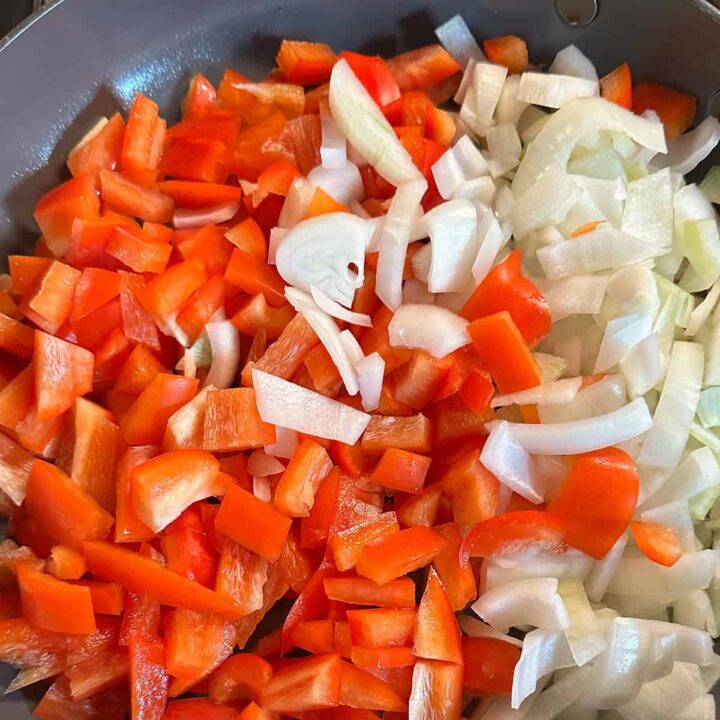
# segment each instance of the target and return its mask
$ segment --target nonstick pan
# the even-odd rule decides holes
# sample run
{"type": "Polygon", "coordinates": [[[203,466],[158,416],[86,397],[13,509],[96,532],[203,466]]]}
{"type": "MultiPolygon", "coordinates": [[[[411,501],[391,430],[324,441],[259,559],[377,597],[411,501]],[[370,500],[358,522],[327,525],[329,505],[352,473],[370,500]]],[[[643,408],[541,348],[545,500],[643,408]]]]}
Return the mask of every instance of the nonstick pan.
{"type": "MultiPolygon", "coordinates": [[[[68,151],[99,117],[127,107],[138,90],[157,99],[171,121],[192,72],[201,71],[216,81],[226,65],[258,78],[271,67],[281,37],[322,40],[336,47],[390,54],[434,41],[433,28],[459,11],[478,38],[514,33],[527,39],[533,63],[549,62],[557,50],[574,42],[594,61],[601,75],[626,60],[631,65],[635,79],[655,79],[694,94],[699,98],[699,117],[720,109],[720,10],[708,0],[125,0],[55,0],[0,44],[0,260],[13,253],[30,251],[37,234],[31,211],[38,197],[67,174],[64,164],[68,151]]],[[[27,695],[14,694],[0,699],[1,720],[27,720],[39,690],[30,689],[27,695]]],[[[13,670],[0,666],[0,693],[9,683],[13,670]]]]}

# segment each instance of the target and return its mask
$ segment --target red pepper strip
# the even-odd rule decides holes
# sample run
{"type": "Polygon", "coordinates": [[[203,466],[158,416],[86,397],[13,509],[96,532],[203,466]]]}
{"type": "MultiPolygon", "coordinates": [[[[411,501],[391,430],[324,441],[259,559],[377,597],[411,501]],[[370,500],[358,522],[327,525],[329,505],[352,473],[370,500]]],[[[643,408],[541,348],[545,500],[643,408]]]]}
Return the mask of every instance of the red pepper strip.
{"type": "Polygon", "coordinates": [[[128,651],[130,662],[130,685],[131,717],[138,720],[156,720],[164,712],[167,699],[168,675],[165,666],[164,640],[142,633],[134,632],[130,635],[128,651]]]}
{"type": "Polygon", "coordinates": [[[222,613],[231,615],[236,614],[235,606],[231,601],[204,587],[164,567],[160,563],[128,550],[102,542],[84,542],[83,549],[89,571],[98,577],[111,582],[117,582],[130,591],[144,594],[160,603],[174,607],[222,613]]]}
{"type": "Polygon", "coordinates": [[[208,690],[210,698],[216,702],[230,702],[240,700],[248,700],[259,701],[263,689],[272,677],[272,666],[264,659],[258,655],[250,653],[240,653],[230,657],[221,664],[210,676],[208,690]]]}
{"type": "Polygon", "coordinates": [[[464,659],[463,688],[466,693],[482,696],[507,695],[511,693],[515,667],[520,658],[520,649],[511,643],[489,638],[475,637],[462,637],[462,646],[464,659]]]}
{"type": "Polygon", "coordinates": [[[412,690],[409,701],[409,716],[415,718],[430,718],[436,716],[437,708],[442,708],[442,714],[443,720],[460,720],[462,708],[462,697],[463,665],[423,659],[418,661],[415,665],[413,675],[412,690]]]}

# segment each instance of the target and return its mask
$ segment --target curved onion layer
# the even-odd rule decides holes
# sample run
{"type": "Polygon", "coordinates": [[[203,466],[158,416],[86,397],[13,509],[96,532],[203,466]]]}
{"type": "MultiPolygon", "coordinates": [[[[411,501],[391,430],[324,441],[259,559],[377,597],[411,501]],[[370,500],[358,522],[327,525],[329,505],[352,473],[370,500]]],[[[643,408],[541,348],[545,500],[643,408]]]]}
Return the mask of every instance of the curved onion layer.
{"type": "Polygon", "coordinates": [[[597,72],[593,63],[573,43],[558,52],[548,70],[549,73],[571,76],[597,82],[598,78],[597,72]]]}
{"type": "Polygon", "coordinates": [[[240,342],[238,330],[228,319],[217,322],[210,322],[204,328],[211,346],[212,363],[205,380],[205,385],[211,385],[219,389],[225,389],[232,386],[236,378],[240,356],[240,342]]]}
{"type": "Polygon", "coordinates": [[[403,305],[395,312],[388,329],[391,346],[423,349],[435,357],[442,358],[457,349],[470,343],[470,338],[466,330],[468,322],[454,313],[439,306],[423,305],[403,305]]]}
{"type": "Polygon", "coordinates": [[[361,313],[357,313],[349,310],[330,298],[321,290],[315,286],[311,286],[310,291],[313,299],[320,309],[332,317],[363,327],[372,327],[372,321],[369,315],[361,313]]]}
{"type": "Polygon", "coordinates": [[[384,179],[396,186],[421,177],[408,152],[400,142],[396,134],[378,107],[345,60],[341,60],[334,65],[330,79],[329,100],[333,117],[340,130],[353,148],[369,162],[384,179]]]}
{"type": "Polygon", "coordinates": [[[233,218],[237,213],[240,207],[240,203],[236,201],[227,203],[209,208],[182,208],[176,209],[173,218],[173,225],[176,229],[195,228],[203,227],[210,224],[219,224],[227,221],[233,218]]]}
{"type": "Polygon", "coordinates": [[[384,376],[385,362],[378,352],[374,352],[369,355],[363,357],[355,363],[355,369],[357,376],[357,380],[364,410],[368,412],[372,412],[378,408],[380,401],[384,376]]]}
{"type": "Polygon", "coordinates": [[[579,140],[590,133],[602,130],[611,130],[623,133],[642,146],[662,153],[666,152],[665,134],[662,124],[637,116],[615,104],[601,98],[586,98],[572,101],[552,115],[529,146],[512,184],[513,191],[517,194],[526,192],[537,179],[552,166],[564,171],[573,149],[579,140]]]}
{"type": "Polygon", "coordinates": [[[285,427],[302,433],[339,441],[351,445],[355,444],[367,427],[371,416],[342,403],[254,368],[253,373],[253,384],[256,394],[258,410],[263,421],[273,424],[281,424],[285,427]]]}
{"type": "Polygon", "coordinates": [[[355,290],[363,284],[365,251],[373,229],[369,222],[348,213],[331,213],[302,221],[289,231],[276,251],[276,261],[278,272],[287,283],[308,292],[314,286],[320,289],[331,299],[348,307],[352,304],[355,290]]]}
{"type": "MultiPolygon", "coordinates": [[[[637,437],[651,428],[652,419],[644,398],[639,398],[621,408],[603,415],[572,421],[547,424],[506,423],[510,432],[517,441],[527,452],[552,455],[570,455],[584,453],[618,444],[637,437]]],[[[494,420],[489,426],[495,427],[494,420]]]]}

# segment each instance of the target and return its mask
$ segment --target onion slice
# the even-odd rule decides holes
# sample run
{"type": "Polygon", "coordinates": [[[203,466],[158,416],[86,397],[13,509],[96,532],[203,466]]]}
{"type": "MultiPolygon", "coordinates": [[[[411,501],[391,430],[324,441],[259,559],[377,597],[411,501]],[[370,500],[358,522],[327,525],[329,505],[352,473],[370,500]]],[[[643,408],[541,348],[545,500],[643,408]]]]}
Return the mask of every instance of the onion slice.
{"type": "Polygon", "coordinates": [[[206,386],[211,385],[219,389],[225,389],[233,386],[237,373],[240,356],[240,343],[238,329],[228,320],[207,323],[204,330],[211,345],[212,363],[204,383],[206,386]]]}
{"type": "Polygon", "coordinates": [[[352,304],[355,291],[364,282],[364,264],[366,247],[374,227],[367,221],[348,213],[330,213],[302,221],[289,231],[277,249],[275,258],[278,272],[288,284],[308,292],[315,286],[322,290],[331,299],[348,307],[352,304]]]}
{"type": "Polygon", "coordinates": [[[432,305],[402,305],[396,312],[390,322],[388,329],[391,346],[423,349],[438,359],[472,342],[466,330],[469,321],[442,307],[432,305]]]}
{"type": "Polygon", "coordinates": [[[351,445],[355,444],[366,429],[371,416],[347,405],[267,373],[254,369],[252,374],[259,414],[264,421],[306,434],[342,442],[351,445]]]}
{"type": "MultiPolygon", "coordinates": [[[[652,419],[644,398],[638,398],[621,408],[602,415],[573,421],[545,424],[506,423],[513,436],[527,452],[551,455],[573,455],[600,449],[630,440],[647,431],[652,425],[652,419]]],[[[498,422],[494,421],[488,425],[493,428],[498,422]]]]}
{"type": "Polygon", "coordinates": [[[560,404],[570,402],[574,399],[582,384],[583,377],[576,377],[557,380],[553,382],[545,383],[534,388],[513,393],[496,395],[492,398],[491,405],[495,407],[504,407],[514,404],[523,405],[534,404],[541,405],[560,404]]]}
{"type": "Polygon", "coordinates": [[[374,101],[345,60],[341,60],[334,65],[330,80],[329,97],[330,107],[335,121],[340,130],[356,151],[372,165],[384,179],[396,186],[406,182],[419,179],[421,176],[411,157],[374,101]]]}
{"type": "Polygon", "coordinates": [[[174,228],[179,229],[202,227],[211,224],[219,224],[228,221],[236,215],[241,205],[237,200],[220,205],[207,208],[182,208],[176,209],[173,218],[173,224],[174,228]]]}
{"type": "Polygon", "coordinates": [[[667,154],[653,160],[652,164],[661,167],[668,167],[678,173],[685,174],[689,173],[712,152],[720,140],[720,123],[715,117],[709,116],[704,119],[697,127],[681,136],[669,145],[667,154]]]}
{"type": "Polygon", "coordinates": [[[357,375],[357,379],[364,410],[371,412],[378,408],[380,401],[383,383],[385,366],[385,361],[376,351],[368,355],[361,358],[355,364],[355,368],[357,375]]]}
{"type": "Polygon", "coordinates": [[[352,359],[349,354],[341,336],[341,332],[333,319],[316,305],[311,296],[296,288],[287,287],[285,292],[286,298],[296,311],[300,312],[318,336],[336,366],[348,393],[355,396],[359,389],[352,359]]]}
{"type": "Polygon", "coordinates": [[[253,452],[248,459],[247,466],[247,472],[253,476],[267,477],[284,472],[285,466],[281,463],[273,456],[267,453],[263,450],[258,449],[253,452]]]}
{"type": "Polygon", "coordinates": [[[422,198],[427,188],[427,182],[422,179],[402,184],[396,191],[382,225],[379,244],[379,251],[376,275],[376,294],[381,301],[392,310],[396,310],[402,302],[402,275],[409,241],[414,219],[422,198]]]}
{"type": "Polygon", "coordinates": [[[342,306],[330,298],[319,288],[314,285],[310,287],[312,298],[320,309],[332,317],[363,327],[372,327],[372,321],[370,316],[366,314],[353,312],[342,306]]]}
{"type": "Polygon", "coordinates": [[[597,80],[589,80],[575,76],[532,72],[526,72],[522,74],[517,96],[519,100],[536,105],[553,108],[560,108],[576,98],[593,97],[598,95],[599,87],[597,80]]]}
{"type": "Polygon", "coordinates": [[[458,14],[435,29],[435,34],[440,42],[463,69],[471,59],[478,61],[484,61],[485,57],[483,53],[462,16],[458,14]]]}
{"type": "Polygon", "coordinates": [[[322,140],[320,149],[320,153],[322,168],[327,169],[342,169],[346,167],[347,161],[347,143],[344,137],[340,131],[332,116],[324,111],[321,115],[321,134],[322,140]]]}

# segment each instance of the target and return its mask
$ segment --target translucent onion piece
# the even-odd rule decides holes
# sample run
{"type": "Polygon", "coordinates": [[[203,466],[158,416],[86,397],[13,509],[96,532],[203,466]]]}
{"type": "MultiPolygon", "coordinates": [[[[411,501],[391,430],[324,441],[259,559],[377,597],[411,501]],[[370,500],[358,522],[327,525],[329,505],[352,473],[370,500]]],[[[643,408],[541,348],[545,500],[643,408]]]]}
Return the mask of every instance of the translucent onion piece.
{"type": "Polygon", "coordinates": [[[691,452],[678,466],[667,481],[643,504],[643,508],[649,508],[679,500],[689,500],[703,493],[720,485],[720,467],[711,449],[707,447],[701,447],[691,452]]]}
{"type": "Polygon", "coordinates": [[[705,195],[709,201],[716,204],[720,204],[720,166],[714,165],[716,166],[711,167],[703,180],[700,184],[699,188],[705,195]]]}
{"type": "Polygon", "coordinates": [[[575,99],[598,96],[599,89],[598,82],[568,75],[550,74],[534,72],[524,72],[521,77],[518,93],[518,99],[533,104],[551,108],[560,108],[575,99]]]}
{"type": "Polygon", "coordinates": [[[697,552],[684,554],[672,567],[664,567],[643,557],[626,557],[622,559],[608,586],[609,594],[649,596],[662,603],[669,603],[699,589],[707,589],[716,572],[720,567],[720,550],[701,550],[697,552]]]}
{"type": "Polygon", "coordinates": [[[315,191],[315,186],[303,177],[298,177],[293,180],[291,184],[287,195],[282,207],[278,220],[278,226],[281,228],[289,228],[293,227],[301,221],[305,215],[308,206],[315,191]]]}
{"type": "Polygon", "coordinates": [[[416,278],[411,278],[404,282],[402,300],[404,304],[426,304],[431,305],[435,304],[436,295],[428,291],[426,283],[416,278]]]}
{"type": "Polygon", "coordinates": [[[461,119],[475,132],[481,131],[492,124],[493,114],[501,95],[507,72],[505,67],[480,61],[474,65],[470,82],[461,107],[461,119]]]}
{"type": "Polygon", "coordinates": [[[269,238],[267,260],[268,264],[275,265],[276,263],[277,253],[278,249],[287,236],[290,231],[289,228],[278,227],[271,228],[269,238]]]}
{"type": "Polygon", "coordinates": [[[720,237],[716,218],[699,220],[688,220],[683,224],[679,244],[682,251],[687,258],[693,270],[701,282],[697,287],[687,287],[685,275],[680,284],[691,292],[704,289],[716,281],[720,275],[720,237]]]}
{"type": "Polygon", "coordinates": [[[498,631],[474,617],[467,615],[459,615],[457,619],[460,626],[464,634],[471,637],[481,637],[503,641],[520,648],[524,645],[522,641],[514,637],[498,631]]]}
{"type": "Polygon", "coordinates": [[[533,404],[540,405],[550,405],[571,402],[575,397],[582,384],[583,377],[575,377],[542,384],[534,388],[514,393],[495,395],[490,403],[494,407],[502,407],[514,404],[523,405],[533,404]]]}
{"type": "Polygon", "coordinates": [[[549,630],[537,629],[528,633],[524,639],[521,656],[514,670],[511,700],[512,708],[519,708],[524,700],[536,690],[539,680],[560,668],[570,667],[576,665],[564,633],[559,630],[549,630]]]}
{"type": "Polygon", "coordinates": [[[717,303],[720,298],[720,281],[715,282],[710,290],[702,301],[692,312],[685,331],[686,336],[691,337],[697,334],[709,318],[717,303]]]}
{"type": "Polygon", "coordinates": [[[720,122],[714,117],[708,116],[699,125],[669,144],[667,154],[654,160],[653,164],[662,167],[669,167],[674,171],[683,175],[689,173],[710,154],[720,141],[720,122]]]}
{"type": "MultiPolygon", "coordinates": [[[[507,423],[508,429],[516,441],[529,453],[556,455],[566,454],[571,455],[592,451],[621,443],[636,437],[647,431],[652,425],[652,419],[644,398],[638,398],[618,410],[600,416],[562,423],[546,424],[507,423]]],[[[488,425],[493,427],[500,423],[493,422],[488,425]]]]}
{"type": "Polygon", "coordinates": [[[499,631],[506,632],[511,627],[530,625],[544,629],[566,629],[569,625],[569,617],[561,597],[558,593],[558,581],[554,578],[534,578],[506,584],[495,588],[483,594],[472,606],[472,610],[486,622],[499,631]]]}
{"type": "Polygon", "coordinates": [[[225,389],[230,387],[234,384],[238,368],[240,356],[240,343],[238,329],[228,320],[207,323],[204,329],[210,343],[212,355],[212,363],[209,371],[205,379],[204,385],[211,385],[219,389],[225,389]]]}
{"type": "Polygon", "coordinates": [[[541,370],[543,383],[548,383],[560,379],[565,373],[567,369],[567,362],[562,358],[548,353],[534,352],[533,356],[541,370]]]}
{"type": "Polygon", "coordinates": [[[385,365],[385,361],[376,351],[362,358],[355,363],[355,367],[359,388],[364,410],[371,412],[378,408],[380,401],[384,375],[385,365]]]}
{"type": "Polygon", "coordinates": [[[425,179],[401,184],[394,195],[382,226],[376,275],[376,294],[381,301],[392,310],[396,310],[402,302],[402,274],[413,220],[427,187],[425,179]]]}
{"type": "Polygon", "coordinates": [[[388,327],[390,346],[423,349],[435,357],[441,358],[453,351],[470,343],[470,338],[466,329],[468,322],[454,313],[442,307],[427,305],[402,305],[395,313],[388,327]]]}
{"type": "Polygon", "coordinates": [[[281,473],[285,470],[285,466],[281,463],[273,456],[267,453],[263,450],[255,450],[248,459],[247,466],[247,470],[250,475],[256,476],[267,477],[281,473]]]}
{"type": "Polygon", "coordinates": [[[582,582],[579,579],[561,581],[558,588],[570,618],[570,625],[565,631],[565,635],[575,662],[578,666],[582,666],[591,661],[608,646],[600,624],[591,607],[582,582]]]}
{"type": "Polygon", "coordinates": [[[512,211],[512,218],[513,232],[516,237],[523,237],[533,230],[559,223],[565,218],[569,211],[580,195],[580,189],[571,177],[556,166],[551,166],[546,174],[542,175],[526,192],[518,197],[512,211]]]}
{"type": "Polygon", "coordinates": [[[488,590],[512,582],[533,578],[577,579],[582,581],[589,575],[593,562],[592,558],[570,547],[564,554],[541,553],[534,549],[518,553],[508,557],[488,558],[483,561],[484,589],[488,590]]]}
{"type": "Polygon", "coordinates": [[[592,568],[585,582],[585,588],[589,599],[594,602],[600,602],[604,596],[606,592],[611,579],[620,563],[628,540],[627,534],[622,534],[602,560],[594,561],[592,568]]]}
{"type": "Polygon", "coordinates": [[[458,14],[435,29],[435,34],[440,42],[463,69],[471,59],[478,61],[484,61],[485,57],[483,53],[463,18],[458,14]]]}
{"type": "MultiPolygon", "coordinates": [[[[677,600],[673,604],[673,622],[703,631],[707,631],[714,638],[718,633],[718,626],[710,599],[706,591],[699,590],[677,600]]],[[[711,720],[715,720],[713,715],[711,720]]]]}
{"type": "Polygon", "coordinates": [[[451,198],[462,184],[466,182],[488,174],[487,162],[468,135],[464,135],[434,163],[431,169],[440,195],[446,200],[451,198]]]}
{"type": "Polygon", "coordinates": [[[649,245],[656,246],[668,251],[672,247],[673,231],[672,187],[670,171],[666,169],[629,183],[627,187],[627,197],[621,227],[622,231],[639,238],[649,245]]]}
{"type": "Polygon", "coordinates": [[[529,104],[518,99],[518,91],[520,83],[520,75],[510,75],[505,81],[495,112],[495,118],[498,124],[509,123],[514,127],[518,127],[521,117],[529,106],[529,104]]]}
{"type": "Polygon", "coordinates": [[[661,364],[659,337],[657,333],[651,333],[636,344],[623,356],[619,363],[619,369],[625,379],[629,396],[631,398],[639,397],[645,394],[661,380],[662,369],[661,364]]]}
{"type": "Polygon", "coordinates": [[[179,208],[175,210],[172,221],[174,228],[179,229],[202,227],[206,225],[223,223],[234,217],[238,211],[241,204],[236,201],[208,208],[179,208]]]}
{"type": "Polygon", "coordinates": [[[605,276],[581,275],[567,278],[547,284],[547,288],[544,292],[551,313],[554,317],[572,314],[597,314],[600,310],[609,279],[605,276]]]}
{"type": "Polygon", "coordinates": [[[340,340],[348,357],[353,364],[354,365],[361,360],[364,356],[361,346],[349,329],[345,329],[340,332],[340,340]]]}
{"type": "Polygon", "coordinates": [[[665,381],[658,405],[654,415],[652,427],[646,436],[639,456],[637,460],[638,464],[654,467],[672,469],[678,464],[689,435],[689,430],[695,414],[702,382],[704,366],[703,348],[699,344],[684,342],[674,342],[665,381]]]}
{"type": "Polygon", "coordinates": [[[603,129],[622,132],[639,144],[659,152],[666,152],[664,128],[661,123],[639,117],[615,104],[601,98],[587,98],[570,102],[552,115],[527,149],[524,158],[513,181],[513,190],[517,195],[526,192],[538,178],[553,165],[564,171],[576,142],[589,133],[603,129]]]}
{"type": "Polygon", "coordinates": [[[499,421],[494,423],[480,456],[481,463],[504,485],[534,504],[542,503],[546,494],[547,478],[536,471],[533,459],[514,435],[510,428],[518,425],[505,421],[499,421]]]}
{"type": "Polygon", "coordinates": [[[360,171],[356,165],[348,161],[342,168],[328,168],[317,166],[308,173],[307,180],[315,187],[321,188],[340,203],[346,206],[350,205],[352,201],[360,201],[364,199],[365,193],[360,171]]]}
{"type": "Polygon", "coordinates": [[[609,179],[602,179],[586,177],[581,175],[577,175],[573,178],[586,191],[593,202],[599,209],[607,220],[615,227],[619,227],[621,223],[627,194],[625,182],[621,178],[609,179]]]}
{"type": "Polygon", "coordinates": [[[462,105],[472,81],[475,66],[478,61],[471,58],[464,67],[463,74],[459,86],[453,99],[458,105],[462,105]]]}
{"type": "Polygon", "coordinates": [[[698,417],[705,428],[712,428],[720,426],[720,387],[711,387],[701,391],[697,412],[698,417]]]}
{"type": "Polygon", "coordinates": [[[652,319],[649,315],[641,314],[632,314],[630,315],[622,316],[608,322],[598,353],[593,371],[594,375],[606,371],[619,363],[633,347],[643,340],[652,332],[652,319]]]}
{"type": "Polygon", "coordinates": [[[597,72],[593,63],[572,43],[558,52],[548,70],[552,74],[567,75],[597,82],[598,78],[597,72]]]}
{"type": "Polygon", "coordinates": [[[320,309],[332,317],[363,327],[372,327],[372,321],[369,315],[360,313],[353,312],[342,306],[330,298],[321,290],[315,286],[311,286],[311,296],[320,309]]]}
{"type": "Polygon", "coordinates": [[[252,476],[253,486],[253,495],[260,500],[264,502],[270,502],[272,499],[272,487],[269,478],[262,476],[252,476]]]}
{"type": "Polygon", "coordinates": [[[602,270],[617,268],[646,260],[662,254],[663,250],[645,243],[637,238],[610,227],[597,229],[561,243],[541,248],[537,252],[538,259],[548,279],[556,279],[573,275],[585,274],[602,270]]]}
{"type": "Polygon", "coordinates": [[[317,393],[261,371],[253,369],[253,383],[256,393],[258,410],[262,419],[266,422],[285,427],[302,433],[339,441],[352,445],[356,443],[366,428],[370,420],[370,415],[317,393]]]}
{"type": "Polygon", "coordinates": [[[509,238],[503,231],[496,216],[490,208],[482,207],[482,217],[478,216],[477,235],[479,249],[471,269],[473,278],[476,284],[480,284],[490,272],[499,252],[509,238]]]}
{"type": "Polygon", "coordinates": [[[626,172],[621,156],[613,150],[606,148],[598,151],[574,158],[567,163],[567,169],[570,173],[595,179],[600,179],[608,181],[614,181],[621,180],[624,184],[626,180],[626,172]]]}
{"type": "Polygon", "coordinates": [[[265,452],[269,455],[286,459],[292,458],[299,444],[300,440],[297,432],[288,428],[276,425],[275,429],[276,433],[276,439],[275,443],[265,446],[265,452]]]}
{"type": "Polygon", "coordinates": [[[646,264],[637,264],[615,271],[610,278],[607,289],[607,298],[613,302],[613,312],[621,314],[629,314],[633,313],[655,315],[660,307],[660,288],[656,277],[646,264]]]}
{"type": "Polygon", "coordinates": [[[308,292],[312,286],[316,286],[332,299],[348,307],[352,304],[355,290],[362,285],[364,278],[364,262],[367,243],[372,233],[373,227],[369,222],[348,213],[331,213],[305,220],[291,229],[277,250],[276,259],[278,272],[287,283],[308,292]]]}
{"type": "Polygon", "coordinates": [[[425,284],[427,284],[429,276],[432,257],[432,246],[428,243],[415,252],[412,258],[411,262],[415,279],[419,280],[425,284]]]}
{"type": "Polygon", "coordinates": [[[460,199],[469,199],[476,203],[481,203],[485,205],[492,203],[496,190],[495,183],[491,177],[485,176],[463,182],[456,190],[453,195],[453,198],[460,199]]]}
{"type": "Polygon", "coordinates": [[[544,423],[557,423],[590,418],[605,414],[621,408],[625,405],[627,397],[624,379],[621,375],[607,375],[603,379],[584,388],[579,391],[573,401],[563,405],[542,406],[539,410],[540,419],[544,423]]]}
{"type": "Polygon", "coordinates": [[[340,130],[356,151],[368,161],[384,179],[396,186],[406,182],[419,179],[420,175],[410,156],[399,140],[394,131],[372,98],[357,78],[345,60],[341,60],[334,65],[330,79],[329,100],[333,117],[340,130]]]}
{"type": "Polygon", "coordinates": [[[316,305],[311,296],[298,289],[287,287],[285,293],[286,297],[290,303],[305,319],[315,332],[336,366],[349,395],[356,395],[359,389],[352,359],[348,355],[347,349],[340,336],[341,332],[334,320],[316,305]]]}
{"type": "Polygon", "coordinates": [[[326,169],[344,169],[347,163],[347,144],[345,138],[340,131],[332,116],[324,111],[321,115],[321,121],[322,141],[320,149],[320,154],[322,167],[326,169]]]}
{"type": "Polygon", "coordinates": [[[512,123],[506,122],[488,128],[486,135],[486,141],[490,156],[494,158],[500,158],[508,156],[519,158],[522,148],[520,138],[515,127],[512,123]]]}
{"type": "Polygon", "coordinates": [[[424,223],[431,241],[431,261],[427,280],[429,292],[458,292],[466,288],[471,277],[470,269],[478,251],[476,230],[477,226],[477,212],[472,202],[468,200],[451,200],[435,207],[424,216],[424,223]]]}

